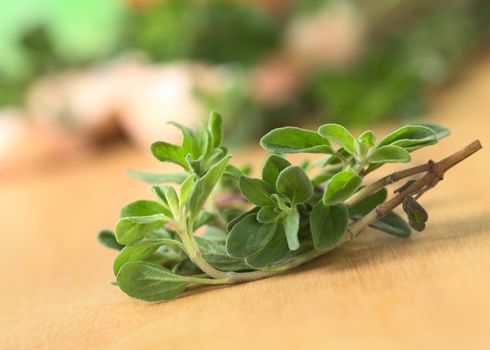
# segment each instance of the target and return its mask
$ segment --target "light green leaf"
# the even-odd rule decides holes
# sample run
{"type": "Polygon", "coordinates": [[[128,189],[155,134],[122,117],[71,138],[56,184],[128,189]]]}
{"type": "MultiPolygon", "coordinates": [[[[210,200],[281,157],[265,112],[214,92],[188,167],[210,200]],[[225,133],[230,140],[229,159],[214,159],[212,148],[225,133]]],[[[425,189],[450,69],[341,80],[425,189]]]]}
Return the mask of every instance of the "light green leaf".
{"type": "Polygon", "coordinates": [[[281,128],[278,128],[271,131],[261,138],[260,144],[268,151],[282,153],[332,153],[332,149],[328,140],[322,137],[315,132],[309,130],[293,127],[285,127],[281,128]]]}
{"type": "Polygon", "coordinates": [[[187,164],[190,171],[191,170],[198,178],[200,177],[204,174],[205,170],[204,163],[203,165],[204,156],[202,155],[196,159],[193,159],[191,155],[187,154],[185,158],[187,164]]]}
{"type": "Polygon", "coordinates": [[[187,205],[189,214],[192,221],[200,211],[214,188],[220,179],[226,167],[228,162],[231,157],[227,156],[221,160],[221,161],[210,168],[205,175],[196,182],[194,189],[190,195],[187,205]]]}
{"type": "Polygon", "coordinates": [[[239,185],[240,191],[246,199],[257,206],[264,206],[274,204],[274,201],[270,198],[274,191],[273,187],[266,182],[260,179],[252,178],[245,175],[240,176],[239,185]]]}
{"type": "Polygon", "coordinates": [[[212,111],[209,117],[208,124],[208,129],[210,133],[212,142],[212,145],[214,148],[219,147],[222,141],[223,136],[222,119],[221,115],[219,113],[212,111]]]}
{"type": "Polygon", "coordinates": [[[164,224],[169,221],[168,217],[162,214],[155,214],[157,215],[146,216],[124,217],[120,219],[116,226],[115,233],[116,239],[121,244],[127,245],[143,239],[145,236],[164,224]]]}
{"type": "Polygon", "coordinates": [[[275,222],[270,224],[263,224],[257,221],[255,214],[250,214],[234,225],[230,232],[226,242],[226,251],[230,256],[244,258],[257,253],[270,241],[276,229],[277,224],[275,222]]]}
{"type": "Polygon", "coordinates": [[[277,178],[282,170],[283,170],[292,164],[284,158],[278,155],[272,154],[267,157],[264,163],[262,170],[262,179],[268,183],[275,188],[276,184],[277,178]]]}
{"type": "Polygon", "coordinates": [[[400,237],[404,238],[410,236],[411,232],[410,226],[406,223],[404,219],[394,212],[390,212],[385,216],[369,225],[371,227],[389,234],[400,237]]]}
{"type": "Polygon", "coordinates": [[[271,223],[277,220],[279,214],[276,210],[276,207],[273,205],[269,205],[261,207],[257,214],[257,220],[261,223],[271,223]]]}
{"type": "Polygon", "coordinates": [[[211,135],[208,129],[203,125],[199,125],[198,133],[199,147],[200,145],[201,155],[203,156],[207,156],[212,149],[213,149],[211,135]]]}
{"type": "Polygon", "coordinates": [[[146,200],[138,200],[123,207],[120,212],[120,218],[126,217],[147,216],[158,214],[163,214],[168,217],[171,217],[171,214],[169,210],[159,203],[154,201],[146,200]]]}
{"type": "Polygon", "coordinates": [[[196,178],[197,177],[193,174],[189,176],[188,176],[186,180],[182,183],[180,190],[180,205],[182,206],[186,201],[190,194],[192,190],[193,185],[196,178]]]}
{"type": "Polygon", "coordinates": [[[203,210],[196,217],[193,224],[193,230],[197,230],[199,228],[212,222],[215,218],[214,214],[211,213],[203,210]]]}
{"type": "Polygon", "coordinates": [[[242,259],[229,256],[226,251],[225,245],[223,241],[210,240],[203,237],[195,237],[197,243],[203,257],[209,264],[218,269],[222,271],[241,271],[251,269],[245,263],[242,259]]]}
{"type": "Polygon", "coordinates": [[[135,244],[124,247],[119,254],[115,259],[113,265],[113,270],[115,275],[117,275],[121,267],[126,263],[132,261],[142,261],[154,254],[158,249],[160,247],[164,245],[182,250],[184,249],[181,243],[175,240],[169,239],[157,239],[153,240],[148,240],[137,242],[135,244]]]}
{"type": "Polygon", "coordinates": [[[161,141],[157,141],[151,145],[151,150],[154,157],[160,161],[165,162],[170,162],[175,163],[182,166],[183,168],[187,170],[188,166],[185,158],[187,154],[183,147],[171,144],[161,141]]]}
{"type": "Polygon", "coordinates": [[[298,166],[289,166],[281,171],[277,179],[276,185],[277,191],[281,194],[285,196],[294,204],[302,203],[303,202],[310,198],[313,193],[313,187],[311,182],[309,178],[303,170],[298,166]]]}
{"type": "Polygon", "coordinates": [[[387,192],[386,188],[383,188],[378,191],[366,197],[354,205],[349,208],[349,216],[352,218],[359,218],[366,215],[373,210],[379,205],[385,201],[387,197],[387,192]]]}
{"type": "Polygon", "coordinates": [[[334,248],[336,244],[344,234],[348,224],[348,212],[346,206],[342,204],[339,204],[331,206],[326,206],[320,200],[313,209],[310,219],[310,227],[315,249],[320,250],[326,250],[334,248]]]}
{"type": "Polygon", "coordinates": [[[121,268],[117,276],[117,284],[123,292],[132,297],[148,301],[160,301],[173,299],[184,291],[189,283],[189,280],[184,276],[180,276],[173,273],[164,267],[146,262],[136,261],[124,264],[121,268]]]}
{"type": "Polygon", "coordinates": [[[172,173],[160,174],[156,173],[140,172],[131,170],[127,170],[127,175],[134,178],[150,183],[158,184],[159,183],[172,182],[180,184],[184,181],[187,175],[184,173],[172,173]]]}
{"type": "Polygon", "coordinates": [[[425,126],[419,125],[407,125],[395,130],[386,136],[381,140],[377,146],[377,148],[387,145],[394,145],[402,147],[409,151],[412,151],[419,148],[437,143],[438,139],[437,134],[430,128],[425,126]]]}
{"type": "Polygon", "coordinates": [[[379,164],[388,163],[406,163],[411,161],[411,157],[408,151],[401,147],[394,145],[388,145],[377,148],[369,158],[369,163],[379,164]]]}
{"type": "Polygon", "coordinates": [[[318,128],[318,133],[322,136],[327,139],[331,142],[335,142],[345,149],[349,154],[355,154],[355,139],[347,129],[341,125],[332,123],[323,125],[318,128]]]}
{"type": "Polygon", "coordinates": [[[120,250],[124,248],[124,245],[119,244],[117,241],[115,236],[113,232],[109,230],[101,230],[98,235],[97,237],[99,242],[106,247],[111,249],[120,250]]]}
{"type": "Polygon", "coordinates": [[[368,130],[364,132],[358,137],[358,140],[363,142],[368,146],[366,147],[370,148],[374,146],[376,142],[376,138],[374,132],[370,130],[368,130]]]}
{"type": "Polygon", "coordinates": [[[352,169],[347,169],[334,175],[328,182],[325,190],[323,196],[323,203],[326,205],[333,205],[342,203],[353,194],[355,193],[360,186],[362,182],[362,178],[355,173],[352,169]]]}
{"type": "Polygon", "coordinates": [[[291,213],[284,217],[283,222],[283,226],[289,249],[292,251],[297,250],[300,246],[299,237],[298,239],[299,224],[300,218],[298,212],[293,212],[295,213],[291,213]]]}
{"type": "Polygon", "coordinates": [[[433,130],[436,134],[439,140],[449,135],[450,134],[450,130],[441,126],[436,124],[429,123],[423,122],[425,123],[418,123],[415,125],[419,125],[427,127],[433,130]]]}
{"type": "Polygon", "coordinates": [[[193,131],[189,128],[178,123],[173,121],[167,122],[181,130],[183,136],[182,147],[186,153],[191,154],[192,158],[198,158],[200,155],[200,149],[198,140],[196,136],[193,131]]]}

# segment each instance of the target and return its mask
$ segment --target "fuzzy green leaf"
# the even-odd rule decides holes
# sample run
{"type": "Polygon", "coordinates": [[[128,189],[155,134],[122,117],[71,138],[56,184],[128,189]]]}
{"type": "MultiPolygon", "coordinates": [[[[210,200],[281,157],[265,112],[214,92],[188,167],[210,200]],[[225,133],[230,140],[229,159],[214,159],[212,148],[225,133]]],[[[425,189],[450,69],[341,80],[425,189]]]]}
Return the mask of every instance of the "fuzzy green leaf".
{"type": "Polygon", "coordinates": [[[193,173],[193,175],[188,176],[182,184],[180,188],[180,194],[179,198],[181,207],[182,206],[184,202],[185,203],[190,194],[192,190],[192,185],[193,187],[196,177],[193,173]]]}
{"type": "Polygon", "coordinates": [[[205,175],[196,182],[194,188],[191,193],[188,200],[187,205],[190,216],[192,220],[199,212],[201,210],[212,191],[220,179],[226,167],[228,162],[231,157],[227,156],[221,160],[221,161],[210,168],[205,175]]]}
{"type": "Polygon", "coordinates": [[[285,216],[282,222],[289,249],[293,251],[297,250],[300,246],[299,237],[298,238],[300,217],[298,213],[294,212],[289,214],[285,216]]]}
{"type": "Polygon", "coordinates": [[[158,249],[160,247],[164,245],[176,248],[183,250],[183,247],[181,243],[175,240],[169,239],[156,239],[154,240],[148,240],[137,242],[135,244],[124,247],[114,261],[113,266],[113,270],[115,275],[117,275],[121,267],[126,263],[132,261],[143,261],[147,258],[154,254],[158,249]]]}
{"type": "Polygon", "coordinates": [[[286,197],[294,204],[302,203],[303,202],[310,198],[313,192],[313,187],[311,182],[309,178],[303,170],[298,166],[294,166],[292,165],[282,170],[277,179],[276,186],[278,192],[286,197]]]}
{"type": "Polygon", "coordinates": [[[385,216],[369,225],[371,227],[384,232],[395,236],[404,238],[410,236],[411,232],[410,226],[406,223],[404,219],[394,212],[390,212],[385,216]]]}
{"type": "Polygon", "coordinates": [[[383,188],[378,191],[366,197],[354,205],[349,208],[349,216],[352,218],[359,218],[366,215],[373,210],[379,205],[385,201],[387,197],[387,192],[386,188],[383,188]]]}
{"type": "Polygon", "coordinates": [[[157,160],[164,162],[171,162],[177,164],[181,166],[187,170],[188,166],[185,158],[187,154],[183,147],[171,144],[161,141],[157,141],[151,145],[151,149],[152,153],[157,160]]]}
{"type": "Polygon", "coordinates": [[[262,250],[256,254],[253,255],[246,258],[246,263],[250,266],[254,268],[259,268],[272,267],[280,263],[287,257],[290,252],[287,239],[282,225],[278,225],[275,233],[272,238],[262,250]]]}
{"type": "Polygon", "coordinates": [[[350,154],[355,154],[355,140],[351,133],[344,127],[341,125],[332,123],[323,125],[318,128],[318,133],[322,136],[327,139],[331,142],[334,142],[338,144],[345,150],[350,154]]]}
{"type": "Polygon", "coordinates": [[[261,138],[260,144],[268,151],[282,153],[332,153],[332,149],[328,140],[317,134],[316,132],[295,127],[284,127],[282,128],[278,128],[271,131],[261,138]]]}
{"type": "Polygon", "coordinates": [[[264,206],[274,204],[274,201],[270,198],[274,191],[273,187],[266,182],[260,179],[252,178],[242,174],[239,181],[239,185],[240,191],[246,199],[257,206],[264,206]]]}
{"type": "Polygon", "coordinates": [[[171,272],[167,269],[161,266],[146,262],[137,261],[124,264],[121,268],[117,276],[117,284],[126,294],[132,297],[148,301],[160,301],[173,299],[184,291],[189,283],[189,280],[184,276],[177,275],[171,272]]]}
{"type": "Polygon", "coordinates": [[[393,163],[406,163],[411,161],[411,157],[408,151],[401,147],[394,145],[388,145],[377,148],[369,158],[369,162],[374,164],[393,163]]]}
{"type": "Polygon", "coordinates": [[[119,244],[117,241],[115,236],[113,232],[109,230],[101,230],[98,235],[97,237],[99,242],[106,247],[111,249],[120,250],[124,248],[124,245],[119,244]]]}
{"type": "Polygon", "coordinates": [[[348,212],[346,206],[342,204],[339,204],[331,206],[327,206],[320,201],[313,208],[310,218],[310,227],[315,249],[320,250],[327,250],[333,248],[342,236],[347,228],[348,222],[348,212]]]}
{"type": "Polygon", "coordinates": [[[230,256],[244,258],[257,253],[264,248],[264,247],[271,239],[276,229],[277,224],[275,222],[270,224],[263,224],[257,221],[255,214],[249,214],[236,224],[233,227],[230,232],[226,242],[226,250],[230,256]]]}
{"type": "Polygon", "coordinates": [[[182,147],[186,153],[191,155],[194,159],[200,156],[200,149],[198,140],[196,136],[193,131],[189,128],[182,125],[176,122],[171,121],[167,123],[176,127],[181,130],[183,136],[182,147]]]}
{"type": "Polygon", "coordinates": [[[210,240],[203,237],[195,237],[197,243],[203,257],[209,264],[218,269],[224,271],[240,271],[247,270],[250,268],[244,263],[243,259],[237,258],[232,257],[227,254],[225,245],[223,241],[210,240]]]}
{"type": "Polygon", "coordinates": [[[157,215],[146,216],[124,217],[120,219],[116,226],[115,233],[116,239],[121,244],[127,245],[143,239],[145,236],[164,224],[169,221],[168,217],[162,214],[155,214],[157,215]]]}
{"type": "Polygon", "coordinates": [[[364,132],[358,137],[358,140],[364,142],[367,146],[369,148],[373,147],[375,145],[376,141],[376,137],[373,131],[369,130],[368,130],[364,132]]]}
{"type": "Polygon", "coordinates": [[[290,166],[292,164],[284,158],[278,155],[272,154],[267,157],[264,163],[262,170],[261,178],[275,188],[277,179],[281,171],[290,166]]]}
{"type": "Polygon", "coordinates": [[[212,111],[209,117],[208,124],[208,129],[210,133],[212,142],[212,145],[214,148],[219,147],[222,141],[223,136],[222,119],[221,115],[219,113],[212,111]]]}
{"type": "Polygon", "coordinates": [[[405,125],[400,128],[395,130],[387,135],[381,140],[377,146],[377,148],[387,145],[394,145],[402,147],[409,151],[412,151],[419,148],[437,143],[438,139],[437,134],[430,128],[426,126],[418,125],[405,125]]]}
{"type": "Polygon", "coordinates": [[[159,203],[154,201],[146,200],[140,200],[129,204],[123,207],[120,212],[120,218],[127,217],[148,216],[158,214],[163,214],[168,217],[171,217],[171,214],[169,210],[159,203]]]}
{"type": "Polygon", "coordinates": [[[277,220],[279,214],[276,210],[276,209],[275,205],[269,205],[261,207],[257,214],[257,220],[261,223],[271,223],[277,220]]]}
{"type": "Polygon", "coordinates": [[[360,186],[362,182],[362,178],[355,173],[352,169],[347,169],[334,175],[328,182],[325,190],[323,196],[323,203],[326,205],[333,205],[342,203],[353,194],[355,193],[360,186]]]}

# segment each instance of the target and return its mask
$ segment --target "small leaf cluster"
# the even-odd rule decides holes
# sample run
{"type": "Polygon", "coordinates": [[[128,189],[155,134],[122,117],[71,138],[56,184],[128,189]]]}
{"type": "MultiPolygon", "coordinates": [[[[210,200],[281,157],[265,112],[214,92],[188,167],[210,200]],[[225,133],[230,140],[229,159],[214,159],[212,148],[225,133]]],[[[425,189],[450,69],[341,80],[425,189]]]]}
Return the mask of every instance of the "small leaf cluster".
{"type": "MultiPolygon", "coordinates": [[[[213,111],[206,125],[202,125],[195,131],[176,123],[172,123],[183,135],[180,146],[158,140],[150,148],[156,160],[178,164],[182,169],[180,173],[163,174],[131,172],[130,175],[153,184],[151,188],[156,200],[140,200],[123,207],[114,231],[103,230],[98,239],[107,246],[121,251],[112,264],[117,285],[128,295],[149,301],[166,300],[176,297],[191,285],[229,283],[246,274],[287,270],[297,258],[314,251],[330,251],[349,238],[349,225],[365,216],[387,200],[387,190],[383,188],[350,205],[346,203],[363,185],[364,176],[387,163],[405,163],[411,161],[411,151],[433,144],[449,133],[445,128],[427,124],[407,125],[393,131],[378,141],[373,131],[365,131],[356,138],[340,124],[324,124],[315,131],[293,127],[279,128],[271,131],[262,138],[260,143],[268,152],[258,177],[251,177],[249,167],[239,168],[228,163],[231,157],[222,145],[223,136],[221,116],[213,111]],[[322,154],[316,162],[305,161],[300,164],[292,164],[285,156],[293,153],[311,153],[322,154]]],[[[410,236],[410,226],[393,211],[369,225],[376,229],[400,237],[410,236]]],[[[418,230],[424,229],[427,216],[415,200],[411,197],[403,204],[411,226],[418,230]]]]}

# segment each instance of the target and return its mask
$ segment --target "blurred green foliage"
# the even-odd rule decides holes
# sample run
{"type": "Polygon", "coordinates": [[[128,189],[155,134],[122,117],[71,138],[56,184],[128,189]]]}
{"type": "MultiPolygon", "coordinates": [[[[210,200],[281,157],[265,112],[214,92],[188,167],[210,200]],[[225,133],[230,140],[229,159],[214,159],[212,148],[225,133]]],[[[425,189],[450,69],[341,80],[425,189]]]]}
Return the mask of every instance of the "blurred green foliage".
{"type": "Polygon", "coordinates": [[[217,64],[225,64],[233,76],[233,80],[220,94],[210,95],[197,90],[200,99],[209,107],[222,110],[234,139],[238,140],[262,134],[266,130],[283,125],[302,123],[305,116],[317,116],[346,124],[368,124],[387,117],[421,116],[427,93],[454,77],[471,55],[489,37],[490,19],[490,6],[487,0],[437,0],[428,2],[419,0],[383,0],[372,2],[349,0],[306,0],[299,2],[286,2],[285,10],[280,16],[253,5],[223,0],[205,2],[192,0],[166,0],[131,9],[121,0],[73,0],[69,1],[47,0],[0,0],[0,105],[20,104],[28,83],[35,77],[69,67],[97,62],[133,50],[143,51],[153,62],[165,62],[180,59],[192,59],[217,64]],[[297,95],[281,104],[267,105],[256,102],[250,95],[250,74],[255,66],[281,50],[288,26],[295,18],[319,11],[332,3],[346,3],[359,14],[367,25],[367,49],[357,65],[339,70],[325,67],[306,76],[297,95]]]}

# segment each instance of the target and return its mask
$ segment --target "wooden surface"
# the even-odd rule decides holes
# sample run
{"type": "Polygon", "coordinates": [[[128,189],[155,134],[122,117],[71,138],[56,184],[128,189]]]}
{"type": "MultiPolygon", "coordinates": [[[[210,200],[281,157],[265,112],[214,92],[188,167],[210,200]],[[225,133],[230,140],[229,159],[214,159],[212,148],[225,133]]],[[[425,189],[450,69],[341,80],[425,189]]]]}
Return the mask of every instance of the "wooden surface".
{"type": "MultiPolygon", "coordinates": [[[[122,149],[95,159],[85,159],[67,169],[32,175],[0,184],[0,349],[244,349],[253,347],[287,349],[404,349],[427,348],[462,349],[488,349],[490,342],[490,182],[489,178],[490,116],[490,57],[468,71],[460,81],[435,99],[432,120],[450,126],[454,135],[435,147],[418,152],[416,158],[421,162],[432,156],[436,160],[479,137],[485,149],[448,173],[444,181],[421,200],[430,212],[429,229],[405,241],[368,230],[355,241],[291,273],[264,280],[228,287],[203,290],[170,302],[151,304],[131,299],[110,284],[112,260],[116,253],[98,245],[95,238],[100,227],[113,227],[121,205],[143,197],[151,198],[146,185],[122,176],[124,168],[155,169],[160,165],[149,158],[129,149],[122,149]]],[[[243,152],[237,157],[250,160],[250,154],[243,152]]]]}

